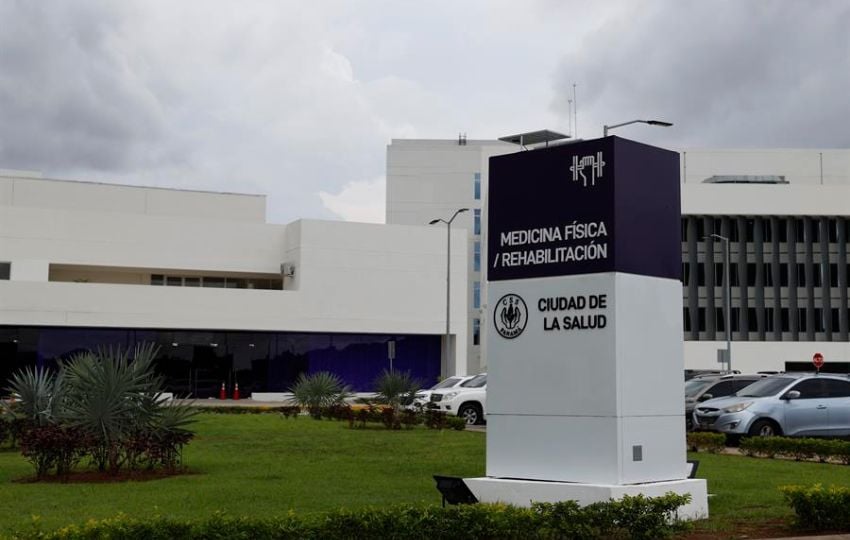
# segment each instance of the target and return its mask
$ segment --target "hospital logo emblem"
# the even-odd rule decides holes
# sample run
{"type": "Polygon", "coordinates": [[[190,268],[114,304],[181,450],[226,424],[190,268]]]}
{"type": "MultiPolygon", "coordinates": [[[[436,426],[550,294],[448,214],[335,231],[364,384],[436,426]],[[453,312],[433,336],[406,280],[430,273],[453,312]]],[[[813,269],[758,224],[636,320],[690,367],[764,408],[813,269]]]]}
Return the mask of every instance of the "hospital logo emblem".
{"type": "Polygon", "coordinates": [[[494,317],[495,327],[499,335],[507,339],[512,339],[518,337],[524,330],[526,326],[528,318],[528,309],[523,299],[519,296],[515,294],[506,294],[498,301],[494,311],[494,317]]]}
{"type": "Polygon", "coordinates": [[[594,155],[589,155],[580,157],[575,154],[572,158],[572,163],[570,170],[572,173],[572,180],[575,182],[582,181],[583,187],[587,187],[589,181],[591,186],[595,186],[597,180],[603,178],[603,169],[606,163],[604,162],[601,150],[594,155]]]}

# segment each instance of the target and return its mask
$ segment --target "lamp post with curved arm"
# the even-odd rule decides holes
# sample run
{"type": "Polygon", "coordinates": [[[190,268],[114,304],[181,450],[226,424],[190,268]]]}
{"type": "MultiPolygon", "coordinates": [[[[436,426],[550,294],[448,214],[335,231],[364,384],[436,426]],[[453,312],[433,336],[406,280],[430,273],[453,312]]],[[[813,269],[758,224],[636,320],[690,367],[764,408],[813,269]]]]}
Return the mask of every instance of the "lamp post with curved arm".
{"type": "MultiPolygon", "coordinates": [[[[439,223],[445,223],[447,226],[447,267],[446,280],[447,284],[446,289],[446,321],[445,344],[445,354],[446,370],[449,365],[451,339],[450,338],[450,292],[451,276],[450,272],[451,266],[451,224],[460,213],[467,212],[469,208],[461,208],[456,210],[450,219],[446,220],[440,218],[431,220],[428,225],[433,225],[439,223]]],[[[442,373],[443,376],[448,373],[442,373]]]]}
{"type": "Polygon", "coordinates": [[[718,234],[712,234],[708,236],[713,239],[720,240],[724,245],[724,254],[725,258],[724,265],[724,281],[725,315],[726,354],[727,370],[732,373],[731,356],[731,288],[729,268],[730,266],[730,257],[729,238],[718,234]]]}
{"type": "Polygon", "coordinates": [[[673,124],[669,122],[658,120],[632,120],[627,122],[611,125],[604,125],[603,130],[604,136],[607,137],[609,130],[628,125],[638,123],[642,123],[655,126],[668,127],[672,126],[673,124]]]}

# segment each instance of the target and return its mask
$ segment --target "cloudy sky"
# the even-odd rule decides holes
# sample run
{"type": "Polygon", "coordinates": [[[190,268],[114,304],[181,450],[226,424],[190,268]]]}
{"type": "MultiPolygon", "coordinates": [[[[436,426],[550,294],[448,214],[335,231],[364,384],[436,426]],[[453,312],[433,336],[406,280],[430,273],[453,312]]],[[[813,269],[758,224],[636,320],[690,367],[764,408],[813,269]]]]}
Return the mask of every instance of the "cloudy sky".
{"type": "Polygon", "coordinates": [[[383,221],[385,148],[392,138],[488,138],[546,127],[585,138],[601,136],[601,125],[642,117],[674,121],[672,129],[630,126],[617,134],[672,148],[717,147],[850,147],[850,2],[843,0],[655,1],[477,0],[413,1],[393,0],[302,1],[134,0],[0,0],[0,169],[36,170],[48,177],[210,190],[268,194],[269,221],[283,223],[300,217],[383,221]],[[574,83],[577,89],[577,128],[568,119],[574,83]]]}

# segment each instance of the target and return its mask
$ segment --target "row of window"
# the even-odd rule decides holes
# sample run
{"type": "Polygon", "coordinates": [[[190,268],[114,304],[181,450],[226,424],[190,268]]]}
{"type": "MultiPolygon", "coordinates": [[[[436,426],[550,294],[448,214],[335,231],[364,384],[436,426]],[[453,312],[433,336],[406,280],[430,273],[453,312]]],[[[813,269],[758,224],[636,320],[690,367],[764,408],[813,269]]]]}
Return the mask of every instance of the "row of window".
{"type": "MultiPolygon", "coordinates": [[[[812,287],[820,287],[826,282],[831,287],[839,287],[840,269],[838,263],[831,263],[827,266],[816,263],[812,265],[811,274],[812,287]]],[[[685,286],[693,284],[691,280],[696,278],[696,286],[706,286],[706,264],[698,263],[695,275],[691,271],[690,263],[682,262],[682,281],[685,286]]],[[[796,274],[794,286],[805,287],[807,283],[806,267],[805,263],[795,263],[796,274]]],[[[746,286],[755,286],[757,282],[758,270],[756,263],[746,263],[746,286]]],[[[790,264],[782,262],[779,266],[779,287],[789,287],[790,264]]],[[[772,263],[764,263],[762,277],[763,285],[769,287],[775,284],[772,263]]],[[[723,286],[725,270],[723,262],[717,262],[713,264],[715,286],[723,286]]],[[[731,263],[729,270],[731,287],[741,285],[738,263],[731,263]]],[[[845,283],[850,283],[850,264],[846,264],[844,269],[845,277],[845,283]]]]}
{"type": "MultiPolygon", "coordinates": [[[[481,242],[477,239],[474,243],[473,256],[473,272],[481,272],[481,242]]],[[[473,176],[473,194],[475,200],[481,200],[481,172],[475,172],[473,176]]],[[[481,236],[481,209],[473,209],[473,234],[477,236],[481,236]]]]}
{"type": "MultiPolygon", "coordinates": [[[[775,234],[780,242],[788,242],[788,220],[793,220],[794,237],[797,241],[820,242],[821,234],[820,217],[809,218],[810,224],[807,234],[805,224],[806,218],[799,217],[763,218],[752,217],[744,219],[743,228],[738,227],[738,220],[732,216],[727,234],[730,241],[735,242],[755,242],[756,222],[761,223],[763,242],[772,242],[775,234]],[[772,219],[776,219],[777,226],[775,231],[772,219]]],[[[713,234],[722,235],[722,217],[709,218],[709,225],[706,227],[706,219],[699,217],[695,217],[695,236],[697,241],[713,241],[707,237],[713,234]]],[[[826,234],[830,243],[837,243],[839,239],[840,228],[845,228],[845,242],[850,242],[850,220],[834,218],[827,218],[826,234]]],[[[682,241],[688,241],[688,225],[689,217],[682,217],[682,241]]]]}
{"type": "MultiPolygon", "coordinates": [[[[731,332],[758,332],[758,309],[751,307],[746,309],[747,317],[745,330],[742,318],[742,309],[738,307],[732,307],[730,315],[731,332]]],[[[763,324],[765,332],[775,332],[777,329],[782,332],[791,332],[791,308],[779,308],[779,329],[775,324],[775,309],[767,307],[763,311],[763,324]]],[[[813,323],[812,332],[826,332],[827,326],[827,317],[829,317],[832,331],[837,332],[840,325],[840,308],[833,308],[826,310],[819,308],[813,308],[813,323]]],[[[796,308],[797,328],[799,332],[808,332],[808,310],[804,308],[796,308]]],[[[707,331],[708,308],[698,306],[697,311],[696,330],[700,332],[707,331]]],[[[714,307],[714,327],[717,332],[725,332],[725,310],[721,307],[714,307]]],[[[683,307],[684,332],[688,333],[694,329],[688,307],[683,307]]]]}
{"type": "Polygon", "coordinates": [[[157,274],[151,275],[151,285],[168,286],[199,287],[222,288],[251,289],[274,290],[282,290],[283,286],[282,279],[254,278],[217,277],[211,276],[177,276],[157,274]]]}

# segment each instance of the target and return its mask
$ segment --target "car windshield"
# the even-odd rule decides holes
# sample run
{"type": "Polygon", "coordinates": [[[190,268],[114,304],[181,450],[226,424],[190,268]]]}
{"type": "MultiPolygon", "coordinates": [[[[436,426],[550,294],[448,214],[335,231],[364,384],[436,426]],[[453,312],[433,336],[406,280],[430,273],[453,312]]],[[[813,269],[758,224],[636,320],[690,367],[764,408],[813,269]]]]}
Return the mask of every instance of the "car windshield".
{"type": "Polygon", "coordinates": [[[439,389],[450,388],[456,385],[461,379],[460,377],[449,377],[438,383],[431,388],[433,390],[439,389]]]}
{"type": "Polygon", "coordinates": [[[765,397],[774,395],[788,385],[797,379],[786,377],[770,377],[758,381],[738,391],[736,395],[740,397],[765,397]]]}
{"type": "Polygon", "coordinates": [[[464,387],[475,388],[479,388],[485,386],[487,381],[487,377],[486,374],[482,374],[476,376],[460,385],[464,387]]]}
{"type": "Polygon", "coordinates": [[[685,398],[692,398],[696,396],[699,392],[715,381],[711,380],[709,381],[703,380],[699,380],[693,379],[685,383],[685,398]]]}

